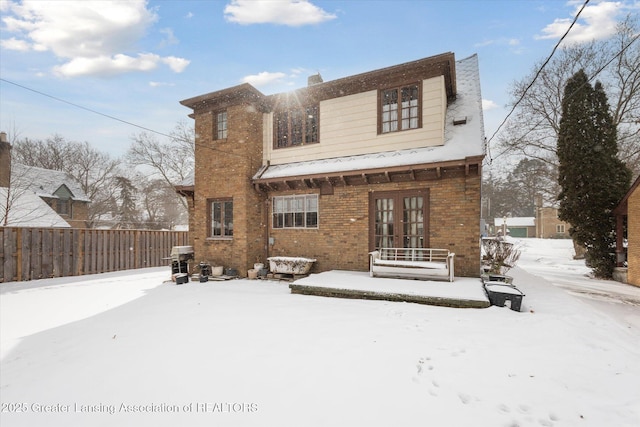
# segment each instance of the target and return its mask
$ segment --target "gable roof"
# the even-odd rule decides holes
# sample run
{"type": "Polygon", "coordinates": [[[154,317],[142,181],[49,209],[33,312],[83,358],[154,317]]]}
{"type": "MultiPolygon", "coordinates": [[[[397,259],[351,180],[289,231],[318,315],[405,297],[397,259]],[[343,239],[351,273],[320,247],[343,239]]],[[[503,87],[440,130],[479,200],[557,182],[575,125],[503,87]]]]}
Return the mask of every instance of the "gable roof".
{"type": "Polygon", "coordinates": [[[636,190],[636,189],[640,187],[640,177],[639,175],[633,184],[632,184],[630,188],[626,194],[622,199],[618,205],[612,212],[615,215],[626,215],[628,210],[628,200],[631,196],[636,190]]]}
{"type": "Polygon", "coordinates": [[[445,88],[447,99],[451,100],[455,98],[457,92],[456,85],[456,66],[455,57],[452,51],[429,57],[388,67],[342,78],[305,87],[292,91],[271,95],[267,97],[272,107],[284,103],[295,102],[303,105],[374,90],[384,89],[406,79],[406,75],[417,80],[424,80],[439,76],[444,76],[445,88]]]}
{"type": "Polygon", "coordinates": [[[70,192],[72,200],[87,202],[91,201],[87,196],[78,183],[66,172],[24,165],[17,163],[12,163],[12,175],[15,180],[17,186],[27,189],[41,197],[52,198],[58,198],[57,191],[65,192],[65,188],[60,187],[66,187],[66,191],[70,192]]]}
{"type": "MultiPolygon", "coordinates": [[[[31,191],[26,190],[17,191],[11,198],[13,198],[9,209],[8,218],[6,226],[15,227],[57,227],[70,228],[71,226],[59,215],[40,197],[31,191]]],[[[5,187],[0,187],[0,203],[4,204],[7,200],[7,193],[9,190],[5,187]]]]}
{"type": "MultiPolygon", "coordinates": [[[[531,227],[535,226],[535,217],[506,217],[506,223],[507,227],[531,227]]],[[[504,226],[504,218],[494,218],[494,226],[504,226]]]]}
{"type": "Polygon", "coordinates": [[[350,171],[366,171],[374,173],[378,170],[382,172],[394,167],[404,169],[419,168],[425,165],[440,165],[444,166],[473,163],[484,156],[484,130],[478,60],[477,54],[456,62],[455,67],[457,71],[457,93],[455,99],[447,107],[446,116],[444,145],[350,156],[273,165],[262,168],[253,178],[256,183],[266,183],[270,180],[279,180],[286,178],[333,174],[350,171]],[[453,124],[458,117],[466,117],[466,124],[453,124]]]}

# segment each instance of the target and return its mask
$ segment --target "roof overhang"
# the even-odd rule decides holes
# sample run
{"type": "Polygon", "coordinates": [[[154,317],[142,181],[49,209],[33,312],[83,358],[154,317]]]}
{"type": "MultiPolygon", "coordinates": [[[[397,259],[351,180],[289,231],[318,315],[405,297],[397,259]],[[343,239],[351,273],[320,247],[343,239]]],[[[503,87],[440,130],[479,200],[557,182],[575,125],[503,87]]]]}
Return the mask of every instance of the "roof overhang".
{"type": "Polygon", "coordinates": [[[181,104],[195,111],[193,112],[214,109],[219,109],[226,108],[233,105],[256,104],[261,105],[264,101],[265,97],[261,92],[251,85],[247,83],[243,84],[180,101],[181,104]]]}
{"type": "Polygon", "coordinates": [[[467,176],[481,174],[481,166],[484,156],[475,156],[463,159],[433,163],[417,164],[389,167],[314,174],[266,178],[254,178],[252,182],[256,190],[261,192],[306,189],[319,189],[323,192],[330,191],[337,186],[347,186],[379,184],[401,182],[438,180],[449,176],[460,175],[467,176]]]}
{"type": "Polygon", "coordinates": [[[176,193],[177,193],[182,196],[192,198],[194,195],[195,189],[194,185],[178,185],[174,186],[176,193]]]}
{"type": "Polygon", "coordinates": [[[628,213],[628,201],[631,196],[636,190],[640,185],[640,175],[631,186],[627,193],[622,199],[616,208],[612,211],[613,215],[618,216],[626,216],[628,213]]]}

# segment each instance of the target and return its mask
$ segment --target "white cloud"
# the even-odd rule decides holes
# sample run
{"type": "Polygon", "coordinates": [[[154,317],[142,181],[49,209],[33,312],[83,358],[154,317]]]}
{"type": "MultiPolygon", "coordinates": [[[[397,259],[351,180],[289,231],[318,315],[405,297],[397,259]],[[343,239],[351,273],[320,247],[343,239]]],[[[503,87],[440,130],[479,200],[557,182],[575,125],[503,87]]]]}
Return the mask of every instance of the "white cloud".
{"type": "Polygon", "coordinates": [[[162,58],[162,62],[170,67],[173,72],[179,73],[183,72],[186,68],[189,65],[190,61],[186,59],[177,57],[170,56],[162,58]]]}
{"type": "Polygon", "coordinates": [[[248,83],[256,87],[261,87],[276,83],[282,82],[282,79],[286,77],[286,74],[281,72],[265,72],[260,73],[256,75],[251,75],[244,77],[241,81],[244,83],[248,83]]]}
{"type": "Polygon", "coordinates": [[[32,49],[28,42],[21,40],[11,37],[13,38],[0,40],[0,47],[8,50],[21,51],[28,51],[32,49]]]}
{"type": "Polygon", "coordinates": [[[482,107],[483,111],[487,111],[499,108],[499,105],[493,101],[492,100],[482,99],[482,107]]]}
{"type": "MultiPolygon", "coordinates": [[[[164,62],[171,66],[176,62],[172,59],[167,61],[155,54],[131,52],[138,40],[142,39],[148,30],[158,19],[157,15],[147,7],[147,0],[111,1],[103,0],[70,1],[64,0],[25,0],[21,3],[8,2],[8,6],[2,7],[12,13],[3,19],[5,33],[12,33],[13,38],[3,41],[3,48],[18,50],[50,51],[66,62],[54,68],[56,74],[69,77],[85,75],[108,75],[136,71],[147,71],[164,62]]],[[[168,40],[173,42],[177,41],[170,30],[165,29],[168,40]]]]}
{"type": "Polygon", "coordinates": [[[161,46],[165,46],[178,44],[180,42],[179,41],[171,28],[164,28],[158,31],[166,36],[165,37],[161,42],[161,46]]]}
{"type": "Polygon", "coordinates": [[[154,87],[173,86],[175,86],[175,84],[173,83],[162,82],[150,81],[149,84],[149,86],[154,87]]]}
{"type": "Polygon", "coordinates": [[[90,75],[101,76],[111,76],[133,71],[149,71],[156,68],[161,59],[157,54],[141,54],[136,57],[132,57],[124,54],[117,54],[111,57],[110,56],[84,57],[77,57],[62,65],[54,67],[54,73],[62,77],[74,77],[90,75]]]}
{"type": "MultiPolygon", "coordinates": [[[[592,5],[587,5],[582,12],[578,20],[565,39],[564,43],[581,43],[606,38],[615,33],[617,24],[616,17],[623,10],[624,6],[622,2],[603,1],[592,5]]],[[[541,30],[542,34],[535,37],[538,39],[559,39],[567,30],[574,18],[558,18],[541,30]]],[[[577,14],[581,5],[575,9],[574,15],[577,14]]]]}
{"type": "Polygon", "coordinates": [[[224,10],[225,19],[231,22],[247,25],[252,24],[261,24],[268,23],[292,26],[300,26],[321,23],[330,20],[335,19],[336,15],[327,12],[311,3],[307,0],[282,0],[278,1],[268,0],[232,0],[231,3],[227,4],[224,10]]]}

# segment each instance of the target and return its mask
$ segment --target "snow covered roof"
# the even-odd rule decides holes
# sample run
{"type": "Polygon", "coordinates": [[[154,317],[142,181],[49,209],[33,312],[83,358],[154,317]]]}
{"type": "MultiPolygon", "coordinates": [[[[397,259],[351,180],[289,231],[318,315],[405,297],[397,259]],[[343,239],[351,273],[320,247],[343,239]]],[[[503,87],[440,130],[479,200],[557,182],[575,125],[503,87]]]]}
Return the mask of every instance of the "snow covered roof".
{"type": "Polygon", "coordinates": [[[252,179],[268,179],[351,171],[446,162],[484,155],[484,130],[478,59],[477,54],[456,62],[457,90],[456,98],[447,106],[444,145],[374,153],[368,154],[273,165],[261,169],[252,179]],[[466,123],[453,125],[455,120],[466,118],[466,123]]]}
{"type": "Polygon", "coordinates": [[[53,170],[13,163],[12,166],[12,176],[15,181],[17,186],[28,189],[41,197],[54,198],[59,197],[55,194],[63,184],[71,194],[73,200],[89,202],[91,201],[87,196],[80,186],[68,173],[61,171],[53,170]]]}
{"type": "MultiPolygon", "coordinates": [[[[535,217],[510,217],[512,218],[506,217],[506,223],[508,227],[535,227],[535,217]]],[[[504,222],[504,218],[494,218],[494,226],[503,226],[504,222]]]]}
{"type": "MultiPolygon", "coordinates": [[[[57,227],[70,228],[71,226],[59,215],[40,197],[32,191],[12,189],[7,198],[8,190],[6,187],[0,187],[0,204],[4,207],[8,200],[10,200],[8,219],[6,226],[19,227],[57,227]]],[[[3,221],[0,223],[4,224],[4,217],[3,221]]],[[[3,208],[2,214],[5,213],[3,208]]]]}

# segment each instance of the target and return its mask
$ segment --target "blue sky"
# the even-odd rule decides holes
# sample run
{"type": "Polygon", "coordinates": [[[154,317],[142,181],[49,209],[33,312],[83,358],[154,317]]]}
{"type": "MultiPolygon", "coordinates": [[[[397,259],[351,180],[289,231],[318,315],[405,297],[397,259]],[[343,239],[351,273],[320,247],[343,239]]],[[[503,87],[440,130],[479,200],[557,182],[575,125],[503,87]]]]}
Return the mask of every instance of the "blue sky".
{"type": "MultiPolygon", "coordinates": [[[[532,0],[412,0],[408,1],[358,0],[345,1],[297,0],[266,1],[258,0],[132,0],[128,1],[0,0],[0,129],[21,138],[44,139],[54,134],[76,141],[87,141],[100,150],[119,156],[125,153],[133,135],[143,130],[56,100],[51,96],[162,133],[168,133],[180,121],[188,121],[189,109],[178,104],[180,100],[248,82],[266,94],[288,91],[305,86],[308,76],[319,72],[326,81],[452,51],[458,60],[477,53],[479,58],[487,137],[491,136],[508,112],[510,84],[530,74],[551,52],[584,1],[532,0]],[[41,95],[15,84],[49,95],[41,95]]],[[[638,0],[611,1],[590,1],[566,42],[581,42],[608,37],[625,14],[640,12],[638,0]]]]}

